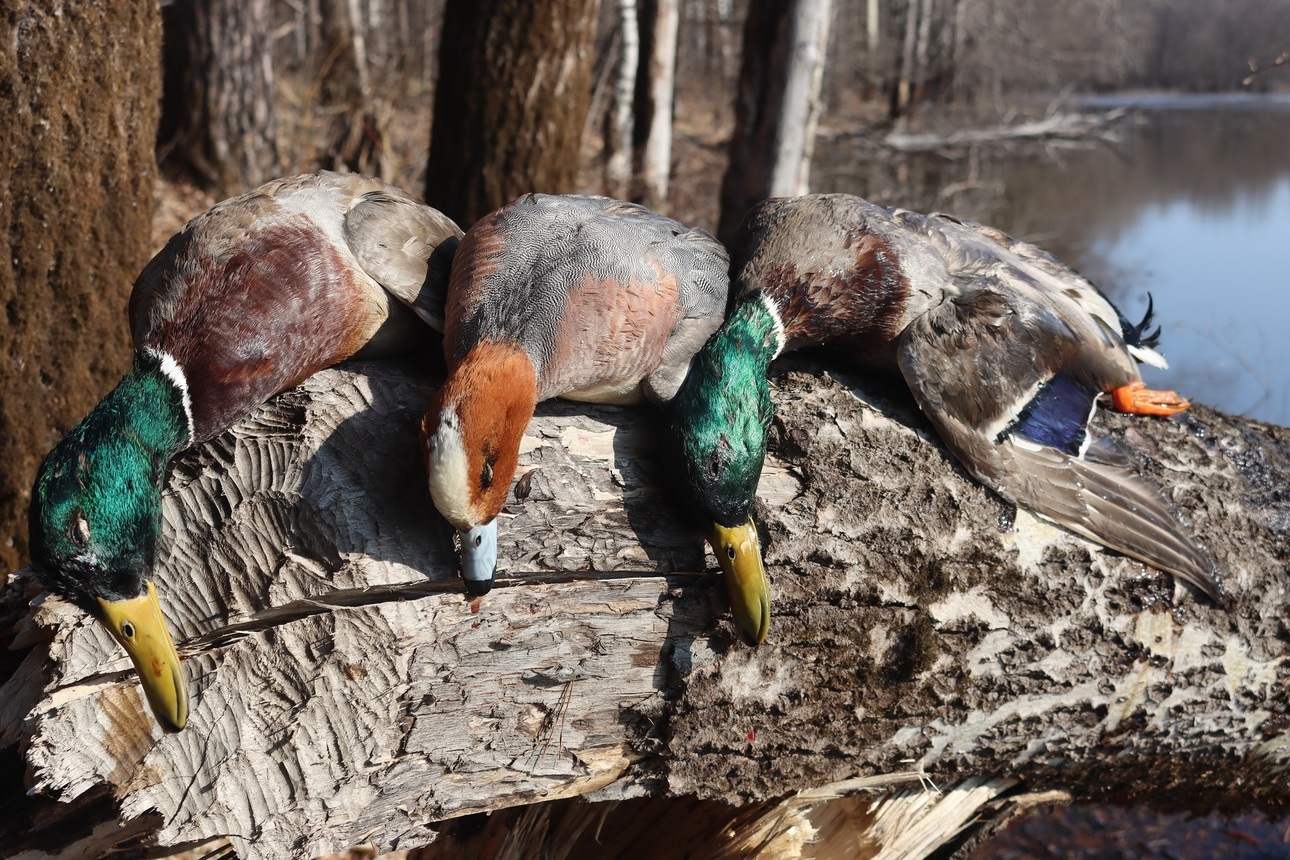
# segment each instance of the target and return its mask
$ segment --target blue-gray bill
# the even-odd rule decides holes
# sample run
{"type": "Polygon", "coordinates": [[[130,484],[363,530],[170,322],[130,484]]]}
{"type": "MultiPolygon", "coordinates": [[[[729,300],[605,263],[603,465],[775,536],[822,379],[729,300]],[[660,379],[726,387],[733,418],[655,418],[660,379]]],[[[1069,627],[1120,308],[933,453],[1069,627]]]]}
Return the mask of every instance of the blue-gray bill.
{"type": "Polygon", "coordinates": [[[475,597],[487,594],[492,588],[496,568],[497,552],[497,528],[495,519],[488,523],[458,532],[461,540],[461,571],[468,593],[475,597]]]}

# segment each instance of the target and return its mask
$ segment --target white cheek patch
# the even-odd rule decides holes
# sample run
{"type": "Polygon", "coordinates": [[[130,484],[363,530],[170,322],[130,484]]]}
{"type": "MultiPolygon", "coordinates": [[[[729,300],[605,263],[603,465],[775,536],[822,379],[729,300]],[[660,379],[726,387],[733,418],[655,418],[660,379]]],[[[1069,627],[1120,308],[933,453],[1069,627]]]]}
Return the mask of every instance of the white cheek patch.
{"type": "Polygon", "coordinates": [[[193,411],[186,376],[175,358],[169,353],[150,347],[144,351],[159,361],[161,373],[170,380],[175,387],[180,392],[187,423],[188,437],[187,441],[190,445],[195,436],[194,427],[193,411]]]}
{"type": "Polygon", "coordinates": [[[427,440],[427,468],[430,494],[437,509],[452,525],[460,530],[466,530],[477,524],[472,510],[470,484],[468,477],[468,461],[461,434],[460,422],[454,406],[449,405],[440,413],[438,429],[427,440]]]}

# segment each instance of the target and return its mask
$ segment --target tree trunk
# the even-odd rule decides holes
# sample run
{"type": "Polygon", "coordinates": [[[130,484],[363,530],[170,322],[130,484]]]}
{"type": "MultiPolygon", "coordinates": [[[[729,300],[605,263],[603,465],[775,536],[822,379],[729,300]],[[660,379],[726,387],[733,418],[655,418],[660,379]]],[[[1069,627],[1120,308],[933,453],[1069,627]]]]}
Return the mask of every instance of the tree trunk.
{"type": "Polygon", "coordinates": [[[179,0],[163,7],[165,83],[159,141],[163,162],[171,161],[220,196],[234,196],[268,181],[278,173],[274,97],[272,4],[267,0],[179,0]]]}
{"type": "Polygon", "coordinates": [[[4,592],[13,657],[0,693],[2,842],[8,850],[100,850],[140,834],[168,846],[227,834],[241,857],[309,857],[364,841],[383,849],[426,844],[446,819],[559,797],[696,797],[748,805],[749,826],[846,812],[887,856],[921,857],[991,810],[1048,789],[1074,798],[1161,803],[1179,808],[1286,807],[1290,753],[1290,493],[1290,431],[1199,409],[1164,421],[1103,414],[1097,421],[1162,486],[1226,570],[1237,606],[1225,612],[1154,572],[1005,505],[954,466],[905,390],[790,355],[774,371],[775,429],[754,515],[764,527],[775,609],[769,641],[755,650],[739,645],[695,523],[681,520],[653,448],[659,418],[653,410],[543,403],[522,444],[523,497],[503,512],[498,586],[474,608],[460,596],[450,529],[435,516],[420,475],[415,428],[433,386],[401,364],[360,364],[319,374],[175,465],[165,497],[162,560],[153,573],[186,664],[194,701],[188,729],[164,736],[149,714],[127,661],[102,628],[57,598],[37,599],[25,576],[4,592]]]}
{"type": "Polygon", "coordinates": [[[17,570],[28,550],[26,521],[31,483],[41,458],[93,405],[130,365],[130,342],[123,320],[131,282],[151,252],[157,102],[161,85],[156,59],[162,46],[160,16],[156,2],[137,0],[98,4],[56,2],[10,3],[0,9],[0,94],[5,120],[0,129],[0,302],[6,314],[0,332],[0,463],[0,571],[17,570]]]}
{"type": "Polygon", "coordinates": [[[809,172],[820,111],[820,93],[831,19],[831,0],[798,0],[794,8],[789,35],[790,43],[789,62],[776,141],[776,150],[771,172],[769,196],[777,197],[802,195],[809,192],[809,172]]]}
{"type": "Polygon", "coordinates": [[[914,78],[916,74],[917,38],[919,27],[921,0],[906,0],[905,28],[892,113],[892,117],[904,117],[909,113],[913,100],[914,78]]]}
{"type": "Polygon", "coordinates": [[[675,83],[675,72],[680,10],[679,0],[652,0],[646,4],[652,13],[649,28],[651,33],[649,57],[643,68],[647,78],[646,89],[649,95],[648,126],[641,157],[642,202],[648,207],[663,211],[667,203],[671,165],[672,125],[675,83]]]}
{"type": "Polygon", "coordinates": [[[537,4],[521,0],[449,0],[446,7],[426,183],[426,200],[464,227],[526,192],[568,193],[576,190],[582,132],[588,112],[598,0],[551,0],[537,4]]]}
{"type": "Polygon", "coordinates": [[[811,151],[832,0],[752,0],[744,32],[744,53],[735,108],[735,127],[730,146],[729,162],[722,183],[718,238],[729,242],[749,207],[769,196],[804,193],[811,151]]]}
{"type": "Polygon", "coordinates": [[[621,46],[617,71],[606,126],[606,147],[605,182],[609,196],[624,198],[629,196],[632,176],[633,130],[633,99],[639,61],[640,41],[636,0],[618,0],[620,42],[621,46]]]}

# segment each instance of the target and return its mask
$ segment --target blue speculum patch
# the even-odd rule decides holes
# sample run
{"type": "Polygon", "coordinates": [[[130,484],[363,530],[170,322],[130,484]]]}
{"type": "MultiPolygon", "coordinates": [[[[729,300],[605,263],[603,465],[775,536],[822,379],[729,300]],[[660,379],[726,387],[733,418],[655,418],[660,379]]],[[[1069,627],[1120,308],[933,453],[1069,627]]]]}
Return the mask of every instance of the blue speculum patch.
{"type": "Polygon", "coordinates": [[[1086,425],[1093,409],[1097,392],[1082,386],[1068,375],[1059,374],[1041,388],[1018,416],[1010,431],[1036,443],[1060,450],[1072,456],[1079,456],[1087,438],[1086,425]]]}

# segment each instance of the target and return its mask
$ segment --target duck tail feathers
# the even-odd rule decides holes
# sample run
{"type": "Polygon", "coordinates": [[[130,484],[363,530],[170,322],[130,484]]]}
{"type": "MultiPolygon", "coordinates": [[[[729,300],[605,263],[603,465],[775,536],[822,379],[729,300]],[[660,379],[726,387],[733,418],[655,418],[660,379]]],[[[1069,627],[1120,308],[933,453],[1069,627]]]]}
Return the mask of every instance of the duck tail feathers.
{"type": "Polygon", "coordinates": [[[1001,493],[1019,505],[1096,542],[1169,573],[1205,593],[1222,607],[1230,606],[1231,598],[1220,578],[1217,566],[1186,532],[1169,505],[1147,481],[1131,472],[1101,463],[1076,459],[1057,450],[1006,441],[1000,451],[1013,462],[1009,475],[1000,485],[1001,493]]]}
{"type": "Polygon", "coordinates": [[[1167,363],[1162,354],[1157,351],[1161,335],[1161,329],[1159,325],[1152,328],[1154,313],[1153,297],[1148,292],[1148,307],[1141,321],[1136,324],[1131,324],[1121,315],[1121,326],[1123,330],[1123,339],[1130,353],[1139,361],[1163,369],[1167,369],[1167,363]]]}

